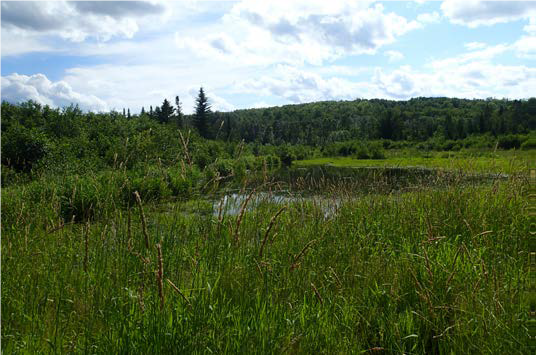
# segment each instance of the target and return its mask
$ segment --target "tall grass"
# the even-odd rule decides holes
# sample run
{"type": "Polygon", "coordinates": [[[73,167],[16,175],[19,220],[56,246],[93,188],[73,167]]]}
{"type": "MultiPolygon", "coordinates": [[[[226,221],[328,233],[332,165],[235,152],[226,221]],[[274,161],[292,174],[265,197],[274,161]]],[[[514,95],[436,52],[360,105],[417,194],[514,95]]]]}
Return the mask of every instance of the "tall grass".
{"type": "Polygon", "coordinates": [[[125,177],[116,172],[92,194],[97,197],[80,203],[85,223],[76,223],[78,213],[65,213],[62,207],[66,199],[84,196],[75,179],[73,184],[50,184],[50,188],[28,186],[6,190],[2,197],[2,351],[11,352],[137,353],[222,352],[233,353],[357,353],[377,350],[392,353],[528,353],[527,272],[529,220],[525,212],[527,182],[521,176],[482,185],[451,182],[440,189],[424,188],[410,192],[365,195],[338,201],[332,213],[326,214],[323,206],[310,199],[287,200],[285,208],[268,200],[247,209],[246,203],[238,215],[221,212],[195,213],[207,205],[179,200],[165,206],[151,203],[140,192],[139,215],[132,204],[119,202],[122,196],[114,186],[122,186],[125,177]]]}

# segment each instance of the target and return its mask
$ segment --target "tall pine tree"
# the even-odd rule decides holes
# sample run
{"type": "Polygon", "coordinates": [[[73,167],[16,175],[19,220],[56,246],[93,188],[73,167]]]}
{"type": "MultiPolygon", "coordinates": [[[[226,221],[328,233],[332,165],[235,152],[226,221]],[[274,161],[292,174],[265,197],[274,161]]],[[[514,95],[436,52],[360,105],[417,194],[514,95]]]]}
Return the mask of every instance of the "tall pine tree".
{"type": "Polygon", "coordinates": [[[176,96],[175,98],[176,110],[175,108],[176,116],[176,121],[179,128],[183,128],[183,118],[182,107],[179,98],[179,96],[176,96]]]}
{"type": "Polygon", "coordinates": [[[211,113],[211,108],[207,98],[202,87],[201,86],[198,96],[196,100],[196,108],[194,120],[194,123],[199,132],[200,135],[205,138],[208,138],[208,125],[209,117],[211,113]]]}
{"type": "Polygon", "coordinates": [[[173,115],[174,111],[174,109],[171,105],[169,101],[165,98],[158,114],[158,119],[160,123],[168,123],[173,115]]]}

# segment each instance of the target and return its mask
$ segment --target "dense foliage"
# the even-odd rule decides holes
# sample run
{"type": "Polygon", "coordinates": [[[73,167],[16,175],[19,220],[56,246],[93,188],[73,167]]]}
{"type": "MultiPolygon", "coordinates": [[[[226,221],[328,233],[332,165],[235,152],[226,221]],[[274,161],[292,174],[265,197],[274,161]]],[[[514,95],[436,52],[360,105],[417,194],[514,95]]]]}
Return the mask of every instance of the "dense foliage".
{"type": "Polygon", "coordinates": [[[384,149],[402,149],[410,147],[422,150],[458,150],[466,148],[532,149],[535,145],[531,133],[536,127],[536,99],[522,100],[473,100],[438,98],[418,98],[407,101],[367,100],[324,102],[259,109],[240,110],[226,113],[211,111],[209,99],[200,88],[195,115],[183,115],[179,97],[175,99],[175,107],[166,99],[162,105],[139,114],[132,114],[128,111],[103,113],[83,112],[76,106],[56,109],[30,101],[16,105],[2,102],[2,166],[3,184],[9,183],[19,173],[36,175],[75,172],[98,171],[120,165],[130,169],[142,164],[160,164],[171,166],[185,159],[202,169],[220,159],[230,159],[239,156],[276,156],[283,165],[290,165],[293,160],[322,156],[352,156],[359,159],[376,159],[384,157],[384,149]]]}

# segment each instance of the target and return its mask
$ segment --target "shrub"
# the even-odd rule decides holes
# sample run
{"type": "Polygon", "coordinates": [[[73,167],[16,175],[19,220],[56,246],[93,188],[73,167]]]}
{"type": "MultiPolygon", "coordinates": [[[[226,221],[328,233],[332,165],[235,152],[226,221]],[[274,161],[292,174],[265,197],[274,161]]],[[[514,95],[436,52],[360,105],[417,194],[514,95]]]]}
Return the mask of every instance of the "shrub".
{"type": "Polygon", "coordinates": [[[1,183],[2,187],[4,187],[17,184],[24,180],[24,176],[19,173],[14,169],[8,166],[4,165],[3,164],[0,170],[1,172],[1,183]]]}
{"type": "Polygon", "coordinates": [[[505,136],[501,136],[498,141],[498,147],[502,149],[508,150],[513,148],[518,149],[521,147],[521,141],[518,135],[507,135],[505,136]]]}
{"type": "Polygon", "coordinates": [[[520,148],[523,150],[525,150],[536,149],[536,138],[530,138],[521,144],[520,148]]]}
{"type": "Polygon", "coordinates": [[[2,163],[18,171],[23,171],[28,172],[43,158],[47,155],[49,148],[46,137],[41,133],[34,130],[28,129],[21,126],[17,126],[2,134],[2,163]]]}

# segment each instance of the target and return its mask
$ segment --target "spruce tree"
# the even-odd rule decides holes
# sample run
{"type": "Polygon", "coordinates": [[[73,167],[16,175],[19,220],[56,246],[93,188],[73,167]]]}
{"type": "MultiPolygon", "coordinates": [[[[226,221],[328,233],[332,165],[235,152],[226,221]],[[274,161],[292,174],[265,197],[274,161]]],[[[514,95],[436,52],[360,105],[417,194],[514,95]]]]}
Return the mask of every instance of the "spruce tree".
{"type": "Polygon", "coordinates": [[[168,123],[173,115],[174,111],[174,109],[171,105],[169,101],[165,98],[164,100],[157,117],[160,123],[168,123]]]}
{"type": "Polygon", "coordinates": [[[176,96],[175,98],[176,110],[175,108],[176,116],[176,122],[179,128],[182,128],[183,126],[183,118],[182,107],[179,98],[179,96],[176,96]]]}
{"type": "Polygon", "coordinates": [[[196,108],[194,120],[195,125],[198,130],[200,135],[205,138],[208,138],[208,125],[209,115],[211,114],[210,105],[202,87],[201,86],[198,96],[196,100],[196,108]]]}

